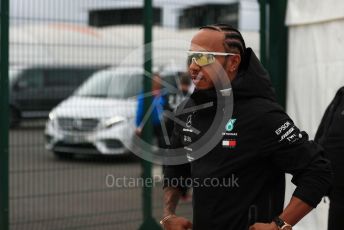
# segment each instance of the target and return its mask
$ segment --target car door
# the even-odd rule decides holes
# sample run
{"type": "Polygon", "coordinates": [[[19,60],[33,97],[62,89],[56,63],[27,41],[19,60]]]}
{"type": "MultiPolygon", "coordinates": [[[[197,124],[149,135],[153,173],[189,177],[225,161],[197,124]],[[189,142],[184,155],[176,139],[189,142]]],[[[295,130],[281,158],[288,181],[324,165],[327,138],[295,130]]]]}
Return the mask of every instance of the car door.
{"type": "Polygon", "coordinates": [[[22,111],[24,116],[36,116],[30,113],[39,112],[42,108],[42,103],[43,97],[42,99],[43,83],[42,74],[41,70],[37,69],[25,69],[20,75],[13,88],[13,99],[18,107],[22,111]]]}
{"type": "Polygon", "coordinates": [[[44,102],[44,106],[45,110],[50,110],[54,107],[64,99],[68,97],[68,95],[72,93],[72,88],[69,83],[69,79],[67,78],[71,78],[69,69],[59,68],[48,68],[50,69],[45,69],[43,72],[45,101],[44,102]]]}

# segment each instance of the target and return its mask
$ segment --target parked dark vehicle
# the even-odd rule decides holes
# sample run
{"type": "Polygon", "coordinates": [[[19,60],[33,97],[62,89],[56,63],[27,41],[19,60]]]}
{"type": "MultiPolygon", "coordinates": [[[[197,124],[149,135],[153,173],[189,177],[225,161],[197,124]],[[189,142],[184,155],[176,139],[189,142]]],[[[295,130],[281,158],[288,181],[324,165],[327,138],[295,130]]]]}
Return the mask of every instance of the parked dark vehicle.
{"type": "Polygon", "coordinates": [[[91,75],[96,71],[105,67],[93,66],[32,66],[28,67],[11,67],[9,72],[10,86],[10,99],[9,103],[10,107],[10,123],[11,127],[18,125],[22,119],[33,118],[43,118],[47,117],[51,109],[63,100],[72,94],[75,89],[91,75]]]}

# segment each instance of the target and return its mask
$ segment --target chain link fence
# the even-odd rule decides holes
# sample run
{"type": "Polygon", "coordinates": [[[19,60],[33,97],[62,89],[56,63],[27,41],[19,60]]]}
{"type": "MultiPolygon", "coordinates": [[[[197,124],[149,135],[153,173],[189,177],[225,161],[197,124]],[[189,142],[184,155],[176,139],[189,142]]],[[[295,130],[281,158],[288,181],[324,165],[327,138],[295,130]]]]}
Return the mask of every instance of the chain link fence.
{"type": "MultiPolygon", "coordinates": [[[[145,164],[138,155],[146,149],[134,142],[133,137],[140,136],[152,140],[151,153],[168,143],[161,142],[162,135],[153,124],[152,134],[147,136],[141,129],[147,120],[140,106],[146,97],[156,97],[155,93],[143,89],[158,87],[164,110],[173,111],[183,98],[180,93],[182,78],[186,69],[186,52],[189,48],[191,39],[199,26],[220,22],[245,27],[243,33],[247,44],[259,54],[259,35],[252,22],[258,20],[239,21],[240,15],[258,15],[253,6],[242,4],[238,1],[234,3],[203,1],[188,3],[177,0],[155,0],[149,10],[143,8],[151,1],[137,0],[124,1],[114,0],[2,0],[0,9],[1,17],[1,105],[3,109],[0,115],[0,161],[0,206],[1,210],[0,227],[5,226],[12,230],[24,230],[119,229],[140,229],[150,215],[157,221],[161,218],[163,211],[162,166],[145,164]],[[152,42],[144,42],[145,34],[147,41],[150,22],[152,26],[152,42]],[[6,20],[6,3],[9,3],[9,24],[6,20]],[[152,180],[148,187],[145,180],[147,176],[152,180]],[[9,151],[7,155],[7,136],[9,136],[9,151]],[[7,223],[7,205],[9,212],[9,223],[7,223]],[[146,55],[151,48],[152,54],[146,55]],[[7,122],[10,128],[7,133],[7,122]]],[[[192,220],[191,196],[193,191],[189,191],[180,202],[176,213],[192,220]]],[[[172,126],[166,124],[168,134],[172,126]]],[[[150,115],[154,121],[154,112],[150,115]]]]}
{"type": "MultiPolygon", "coordinates": [[[[143,221],[143,187],[139,180],[143,174],[141,160],[126,148],[135,132],[136,125],[137,97],[142,92],[143,54],[140,50],[143,46],[143,1],[133,1],[87,0],[79,1],[17,0],[10,1],[9,32],[9,106],[10,119],[9,144],[9,211],[10,221],[9,226],[11,230],[28,230],[125,229],[138,229],[143,221]]],[[[153,5],[153,71],[161,74],[173,80],[179,71],[185,71],[183,56],[193,31],[181,32],[163,25],[163,5],[153,5]]],[[[154,218],[160,220],[162,213],[162,186],[161,179],[162,171],[160,165],[153,165],[152,171],[155,181],[152,191],[152,210],[154,218]]],[[[190,199],[184,199],[178,208],[179,213],[189,218],[192,216],[190,199]]],[[[166,2],[170,6],[179,2],[166,2]]]]}

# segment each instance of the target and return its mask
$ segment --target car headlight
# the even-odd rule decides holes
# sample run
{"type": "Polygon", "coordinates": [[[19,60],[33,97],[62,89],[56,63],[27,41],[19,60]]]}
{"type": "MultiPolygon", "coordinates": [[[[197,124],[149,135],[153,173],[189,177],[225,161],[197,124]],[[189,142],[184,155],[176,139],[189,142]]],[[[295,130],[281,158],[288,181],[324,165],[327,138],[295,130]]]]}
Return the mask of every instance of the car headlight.
{"type": "Polygon", "coordinates": [[[102,127],[103,126],[105,128],[109,128],[113,126],[123,122],[126,121],[126,118],[121,116],[115,116],[104,120],[103,123],[102,127]]]}
{"type": "Polygon", "coordinates": [[[49,120],[52,121],[56,119],[56,116],[54,112],[50,112],[49,115],[49,120]]]}
{"type": "Polygon", "coordinates": [[[55,129],[57,121],[56,117],[57,118],[55,113],[54,112],[50,112],[48,118],[47,124],[48,124],[50,123],[52,127],[54,127],[55,129]]]}

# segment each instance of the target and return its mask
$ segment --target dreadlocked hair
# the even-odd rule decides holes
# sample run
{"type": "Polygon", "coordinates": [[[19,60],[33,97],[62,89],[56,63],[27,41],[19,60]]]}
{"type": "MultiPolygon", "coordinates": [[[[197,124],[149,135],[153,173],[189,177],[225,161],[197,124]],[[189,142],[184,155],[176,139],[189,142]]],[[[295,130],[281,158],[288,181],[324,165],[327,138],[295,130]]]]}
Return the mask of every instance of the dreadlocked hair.
{"type": "Polygon", "coordinates": [[[209,29],[218,31],[224,33],[225,38],[224,39],[224,45],[228,52],[239,51],[242,58],[244,57],[246,48],[245,42],[240,32],[236,29],[229,25],[225,24],[212,24],[214,25],[209,25],[201,27],[200,29],[209,29]]]}

